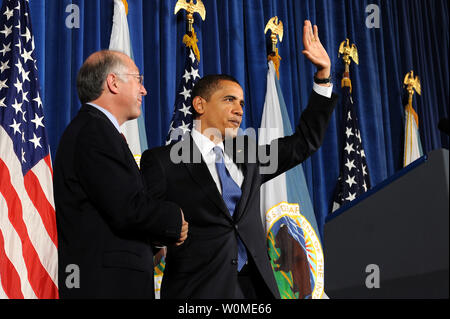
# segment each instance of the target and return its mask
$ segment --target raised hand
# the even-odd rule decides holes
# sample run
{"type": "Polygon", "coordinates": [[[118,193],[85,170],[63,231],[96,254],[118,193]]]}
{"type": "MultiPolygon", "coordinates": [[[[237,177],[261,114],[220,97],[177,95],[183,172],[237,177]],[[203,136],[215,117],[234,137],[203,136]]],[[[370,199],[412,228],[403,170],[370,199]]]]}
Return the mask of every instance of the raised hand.
{"type": "Polygon", "coordinates": [[[331,62],[329,57],[325,49],[321,43],[319,37],[318,32],[318,28],[315,24],[313,29],[310,20],[305,20],[303,31],[303,43],[305,49],[301,52],[317,67],[317,78],[328,78],[330,75],[331,66],[331,62]]]}

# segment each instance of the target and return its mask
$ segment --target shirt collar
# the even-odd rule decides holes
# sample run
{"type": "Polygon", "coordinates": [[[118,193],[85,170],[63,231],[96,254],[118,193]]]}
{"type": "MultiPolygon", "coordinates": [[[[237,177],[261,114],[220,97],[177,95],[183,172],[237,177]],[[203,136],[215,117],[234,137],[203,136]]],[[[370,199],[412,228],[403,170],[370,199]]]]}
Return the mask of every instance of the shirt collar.
{"type": "Polygon", "coordinates": [[[213,148],[217,146],[224,150],[224,146],[223,142],[220,143],[216,145],[211,140],[201,133],[195,128],[193,128],[191,132],[191,135],[195,143],[199,149],[203,157],[206,158],[211,153],[213,148]]]}
{"type": "Polygon", "coordinates": [[[88,104],[94,107],[106,115],[107,117],[112,123],[119,132],[120,133],[121,133],[119,124],[117,120],[110,112],[98,105],[90,102],[86,104],[88,104]]]}

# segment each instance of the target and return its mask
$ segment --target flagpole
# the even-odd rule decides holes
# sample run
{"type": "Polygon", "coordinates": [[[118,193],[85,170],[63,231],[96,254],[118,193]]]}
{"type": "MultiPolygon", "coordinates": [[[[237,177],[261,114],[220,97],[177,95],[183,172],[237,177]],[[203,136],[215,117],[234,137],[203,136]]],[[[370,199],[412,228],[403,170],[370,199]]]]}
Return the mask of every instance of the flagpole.
{"type": "MultiPolygon", "coordinates": [[[[183,38],[183,42],[186,47],[186,53],[184,70],[184,74],[180,80],[174,104],[174,109],[166,140],[166,145],[174,143],[180,140],[183,135],[191,131],[193,127],[193,111],[191,103],[191,92],[196,82],[200,79],[199,68],[200,52],[197,45],[198,40],[193,25],[194,21],[193,19],[194,13],[199,13],[204,21],[206,17],[206,10],[201,0],[197,0],[196,4],[184,0],[180,0],[176,3],[174,12],[175,16],[181,9],[187,10],[187,31],[183,38]]],[[[159,300],[162,280],[164,275],[165,263],[166,247],[160,247],[160,251],[155,254],[155,277],[155,298],[159,300]]]]}
{"type": "Polygon", "coordinates": [[[277,46],[278,42],[278,37],[280,42],[282,42],[284,31],[283,24],[281,20],[279,20],[277,16],[270,18],[267,24],[264,31],[265,35],[270,29],[271,33],[271,37],[272,45],[271,51],[268,56],[268,60],[273,62],[276,72],[278,78],[279,80],[279,70],[281,57],[279,55],[277,46]]]}
{"type": "MultiPolygon", "coordinates": [[[[317,223],[302,166],[300,164],[262,185],[260,194],[261,200],[261,217],[266,235],[268,253],[281,298],[286,299],[309,298],[318,299],[327,297],[324,291],[324,278],[323,274],[324,260],[323,252],[318,233],[317,223]]],[[[273,16],[268,22],[265,29],[265,34],[271,29],[272,48],[268,55],[268,66],[266,95],[258,140],[258,145],[267,145],[275,139],[292,135],[293,133],[279,81],[279,68],[281,58],[278,54],[277,42],[283,38],[283,23],[273,16]]]]}
{"type": "Polygon", "coordinates": [[[355,44],[350,45],[349,38],[340,43],[338,58],[343,54],[343,59],[345,65],[345,69],[341,83],[343,94],[343,116],[345,131],[343,140],[345,145],[342,156],[342,162],[332,209],[332,213],[344,205],[354,200],[359,196],[366,192],[371,187],[370,182],[370,178],[365,154],[356,111],[354,107],[352,96],[352,85],[350,77],[350,65],[352,61],[359,65],[358,51],[355,44]]]}
{"type": "Polygon", "coordinates": [[[175,6],[174,13],[175,15],[182,9],[187,12],[186,19],[187,17],[187,30],[186,34],[183,38],[183,42],[187,46],[192,48],[196,56],[198,61],[200,61],[200,55],[199,50],[197,44],[198,40],[196,36],[195,31],[193,27],[194,21],[194,13],[198,13],[204,22],[206,15],[206,10],[204,5],[202,1],[198,0],[194,5],[193,0],[188,1],[186,0],[178,0],[175,6]]]}
{"type": "Polygon", "coordinates": [[[357,64],[359,64],[359,59],[357,49],[354,43],[350,47],[349,40],[348,38],[340,44],[339,52],[338,56],[339,58],[342,53],[343,57],[342,58],[344,62],[345,68],[343,75],[343,78],[341,82],[341,86],[344,87],[349,87],[350,91],[351,94],[352,90],[352,86],[350,76],[350,65],[352,61],[352,60],[357,64]]]}
{"type": "Polygon", "coordinates": [[[406,74],[403,82],[408,92],[408,103],[405,108],[405,134],[404,157],[404,167],[423,155],[421,151],[421,146],[419,134],[418,130],[419,124],[418,116],[414,109],[412,105],[413,97],[416,91],[421,96],[421,86],[420,81],[418,76],[414,76],[414,71],[412,70],[406,74]]]}

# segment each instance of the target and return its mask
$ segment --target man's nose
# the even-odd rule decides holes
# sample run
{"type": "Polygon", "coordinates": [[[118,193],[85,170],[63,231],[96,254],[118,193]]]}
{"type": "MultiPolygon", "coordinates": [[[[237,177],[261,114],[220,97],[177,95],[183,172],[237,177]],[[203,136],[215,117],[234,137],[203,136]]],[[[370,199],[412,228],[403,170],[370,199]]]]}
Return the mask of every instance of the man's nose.
{"type": "Polygon", "coordinates": [[[237,102],[235,105],[234,110],[233,108],[233,113],[237,115],[242,116],[243,114],[243,107],[240,102],[237,102]]]}
{"type": "Polygon", "coordinates": [[[147,94],[147,90],[145,88],[143,84],[141,86],[141,94],[142,96],[146,96],[147,94]]]}

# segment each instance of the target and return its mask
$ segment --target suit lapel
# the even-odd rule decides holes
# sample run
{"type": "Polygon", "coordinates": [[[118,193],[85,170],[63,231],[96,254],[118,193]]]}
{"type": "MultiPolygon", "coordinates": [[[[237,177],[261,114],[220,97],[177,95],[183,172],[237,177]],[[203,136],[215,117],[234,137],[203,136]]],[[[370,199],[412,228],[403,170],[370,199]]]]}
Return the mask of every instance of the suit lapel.
{"type": "Polygon", "coordinates": [[[231,216],[215,183],[210,173],[208,168],[201,155],[200,151],[190,135],[185,137],[184,141],[179,142],[178,147],[182,147],[178,154],[183,155],[182,160],[192,178],[199,186],[201,190],[205,193],[206,197],[214,203],[224,214],[227,218],[231,220],[231,216]]]}
{"type": "Polygon", "coordinates": [[[125,156],[125,160],[135,167],[139,172],[139,168],[133,155],[127,143],[124,138],[114,125],[108,118],[105,114],[93,106],[88,104],[85,104],[81,107],[80,112],[87,112],[109,123],[109,125],[111,128],[111,133],[115,138],[120,145],[123,151],[123,155],[125,156]]]}

